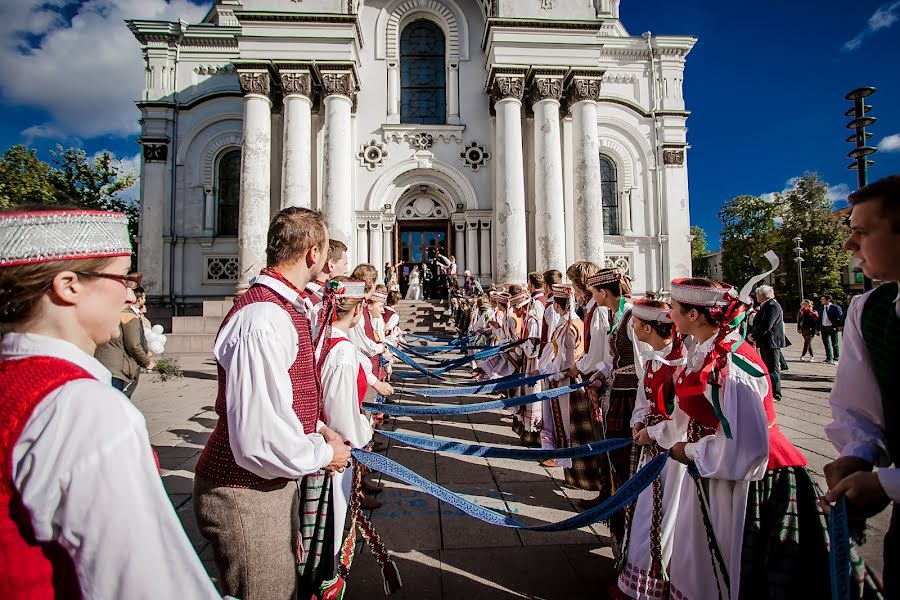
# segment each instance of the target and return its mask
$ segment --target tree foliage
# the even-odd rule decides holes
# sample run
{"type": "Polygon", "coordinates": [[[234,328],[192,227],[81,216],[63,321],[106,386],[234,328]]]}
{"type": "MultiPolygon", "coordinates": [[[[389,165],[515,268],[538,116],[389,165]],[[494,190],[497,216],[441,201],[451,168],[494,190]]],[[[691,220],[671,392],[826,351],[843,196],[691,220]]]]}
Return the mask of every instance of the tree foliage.
{"type": "Polygon", "coordinates": [[[0,158],[0,209],[34,203],[44,204],[71,203],[90,210],[105,210],[125,212],[129,219],[129,229],[133,239],[137,234],[139,206],[122,196],[122,192],[136,184],[136,174],[123,171],[109,152],[103,152],[92,158],[88,157],[84,150],[75,148],[63,149],[61,145],[51,152],[52,164],[39,160],[35,150],[17,144],[6,150],[0,158]]]}
{"type": "Polygon", "coordinates": [[[841,285],[841,274],[849,262],[849,254],[842,249],[847,232],[842,218],[834,213],[834,206],[827,193],[829,186],[814,173],[807,173],[791,180],[791,188],[767,198],[756,196],[739,196],[725,203],[718,213],[723,225],[721,241],[724,277],[729,283],[740,286],[755,274],[768,269],[768,262],[761,256],[771,248],[780,258],[781,264],[775,275],[777,286],[776,292],[782,299],[782,303],[792,310],[799,306],[799,283],[794,238],[801,237],[803,250],[803,281],[804,295],[809,299],[828,292],[840,300],[844,295],[841,285]]]}
{"type": "Polygon", "coordinates": [[[705,269],[705,257],[707,253],[706,238],[706,233],[704,229],[698,226],[690,226],[690,235],[692,236],[691,247],[692,271],[696,273],[705,269]]]}

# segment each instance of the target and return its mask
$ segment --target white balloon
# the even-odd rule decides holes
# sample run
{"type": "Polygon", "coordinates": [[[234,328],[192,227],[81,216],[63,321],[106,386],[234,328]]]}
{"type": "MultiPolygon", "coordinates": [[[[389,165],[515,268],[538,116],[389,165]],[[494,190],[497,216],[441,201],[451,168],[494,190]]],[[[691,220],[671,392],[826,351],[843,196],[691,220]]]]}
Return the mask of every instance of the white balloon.
{"type": "Polygon", "coordinates": [[[157,334],[162,334],[164,333],[164,329],[162,325],[158,324],[152,326],[151,331],[157,334]]]}
{"type": "Polygon", "coordinates": [[[167,338],[165,335],[161,335],[159,338],[160,343],[164,344],[163,345],[167,343],[167,338]]]}

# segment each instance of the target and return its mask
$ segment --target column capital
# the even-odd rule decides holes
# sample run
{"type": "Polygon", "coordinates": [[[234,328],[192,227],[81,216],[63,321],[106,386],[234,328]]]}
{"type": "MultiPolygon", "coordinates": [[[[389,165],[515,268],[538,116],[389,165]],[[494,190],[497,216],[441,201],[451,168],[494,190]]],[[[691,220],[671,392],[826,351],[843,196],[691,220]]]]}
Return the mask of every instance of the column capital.
{"type": "Polygon", "coordinates": [[[566,73],[562,70],[544,69],[545,70],[537,69],[532,72],[529,88],[530,104],[535,104],[542,100],[552,100],[561,101],[563,93],[566,73]]]}
{"type": "Polygon", "coordinates": [[[267,68],[253,67],[242,67],[238,66],[237,71],[242,94],[247,95],[252,94],[256,95],[269,96],[271,85],[270,75],[267,68]]]}
{"type": "Polygon", "coordinates": [[[598,102],[600,98],[601,83],[603,72],[599,70],[592,70],[581,69],[571,71],[566,83],[566,92],[569,105],[584,101],[598,102]]]}
{"type": "Polygon", "coordinates": [[[493,102],[495,103],[505,99],[512,99],[520,101],[523,99],[525,90],[525,82],[527,71],[523,68],[496,68],[491,71],[489,79],[488,91],[493,102]]]}
{"type": "Polygon", "coordinates": [[[453,213],[451,216],[451,221],[455,226],[460,227],[464,227],[467,219],[466,215],[463,213],[453,213]]]}
{"type": "Polygon", "coordinates": [[[312,98],[312,75],[308,66],[300,65],[279,65],[278,70],[281,82],[282,92],[283,96],[296,95],[304,96],[308,98],[312,98]]]}
{"type": "Polygon", "coordinates": [[[342,68],[320,68],[320,76],[322,83],[323,95],[324,97],[335,95],[345,96],[355,102],[356,95],[359,88],[357,79],[354,71],[351,67],[342,68]]]}

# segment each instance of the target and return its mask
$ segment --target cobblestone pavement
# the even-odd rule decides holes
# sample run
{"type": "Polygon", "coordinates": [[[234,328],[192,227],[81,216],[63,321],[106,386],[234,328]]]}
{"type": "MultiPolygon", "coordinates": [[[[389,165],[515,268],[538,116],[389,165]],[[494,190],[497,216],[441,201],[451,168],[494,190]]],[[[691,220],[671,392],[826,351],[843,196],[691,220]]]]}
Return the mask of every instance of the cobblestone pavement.
{"type": "MultiPolygon", "coordinates": [[[[605,588],[614,581],[612,556],[607,529],[601,524],[570,532],[546,533],[513,530],[485,525],[409,486],[384,478],[387,489],[379,496],[385,506],[373,512],[373,522],[396,558],[405,586],[395,599],[428,599],[595,599],[605,597],[605,588]]],[[[193,473],[199,454],[215,423],[216,374],[212,357],[197,354],[180,356],[185,378],[160,384],[145,374],[133,399],[146,418],[152,443],[160,458],[164,485],[198,553],[212,575],[216,575],[211,550],[197,531],[191,501],[193,473]]],[[[392,445],[386,456],[484,506],[511,511],[525,523],[557,521],[575,514],[575,501],[588,493],[561,485],[562,469],[544,469],[536,463],[436,454],[392,445]]],[[[799,361],[798,345],[785,351],[791,369],[783,375],[784,400],[778,404],[779,422],[786,435],[808,456],[810,468],[820,481],[823,466],[837,456],[822,428],[830,420],[827,398],[835,372],[835,366],[799,361]]],[[[510,418],[498,412],[445,419],[395,419],[388,427],[398,431],[493,444],[516,444],[518,439],[510,428],[510,418]]],[[[358,599],[384,593],[377,565],[366,548],[357,554],[349,584],[349,598],[358,599]]],[[[871,521],[869,540],[861,553],[878,572],[882,571],[881,546],[888,523],[887,511],[871,521]]]]}

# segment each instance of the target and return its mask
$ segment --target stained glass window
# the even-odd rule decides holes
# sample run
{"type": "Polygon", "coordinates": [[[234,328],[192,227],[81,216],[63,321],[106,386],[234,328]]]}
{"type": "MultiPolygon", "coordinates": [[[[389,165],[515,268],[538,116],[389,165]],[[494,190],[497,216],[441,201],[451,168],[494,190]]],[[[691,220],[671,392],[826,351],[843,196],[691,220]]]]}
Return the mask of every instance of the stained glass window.
{"type": "Polygon", "coordinates": [[[401,121],[405,123],[438,124],[446,124],[445,36],[439,26],[429,20],[420,20],[412,23],[403,30],[400,43],[401,97],[401,121]]]}
{"type": "Polygon", "coordinates": [[[603,220],[604,234],[609,235],[619,235],[619,229],[617,174],[616,168],[611,159],[601,153],[600,158],[601,194],[603,213],[603,220]]]}
{"type": "Polygon", "coordinates": [[[238,232],[239,209],[241,152],[238,148],[225,153],[219,160],[217,178],[217,236],[236,236],[238,232]]]}

